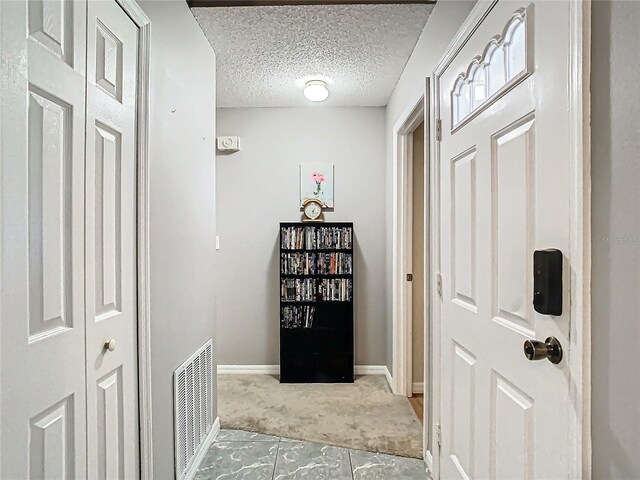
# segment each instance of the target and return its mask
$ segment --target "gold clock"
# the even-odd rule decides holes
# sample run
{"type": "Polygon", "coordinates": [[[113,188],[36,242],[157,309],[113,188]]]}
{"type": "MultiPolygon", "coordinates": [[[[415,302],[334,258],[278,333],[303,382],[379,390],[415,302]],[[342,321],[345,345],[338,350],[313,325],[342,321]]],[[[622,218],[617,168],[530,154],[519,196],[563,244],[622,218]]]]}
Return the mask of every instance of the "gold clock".
{"type": "Polygon", "coordinates": [[[322,209],[324,204],[319,200],[315,199],[307,199],[302,203],[303,211],[302,221],[313,221],[320,222],[324,221],[324,217],[322,209]]]}

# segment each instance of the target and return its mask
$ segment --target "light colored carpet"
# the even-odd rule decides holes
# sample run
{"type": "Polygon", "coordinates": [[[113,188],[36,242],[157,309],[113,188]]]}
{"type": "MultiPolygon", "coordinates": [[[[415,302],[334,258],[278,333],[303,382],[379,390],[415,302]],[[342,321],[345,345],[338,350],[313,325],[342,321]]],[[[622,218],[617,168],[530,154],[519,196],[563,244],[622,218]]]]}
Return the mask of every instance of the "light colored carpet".
{"type": "Polygon", "coordinates": [[[358,377],[354,384],[280,384],[276,377],[268,375],[218,375],[218,411],[221,421],[222,428],[245,430],[277,436],[374,452],[418,458],[422,458],[422,428],[407,398],[393,395],[384,376],[375,375],[358,377]]]}

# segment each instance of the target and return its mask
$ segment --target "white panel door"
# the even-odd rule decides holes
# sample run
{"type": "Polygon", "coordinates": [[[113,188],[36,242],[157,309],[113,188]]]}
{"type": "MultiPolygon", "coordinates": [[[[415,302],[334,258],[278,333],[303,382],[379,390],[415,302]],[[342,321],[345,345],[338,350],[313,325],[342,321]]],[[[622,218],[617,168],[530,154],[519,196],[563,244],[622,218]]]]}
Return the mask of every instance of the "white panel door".
{"type": "Polygon", "coordinates": [[[2,382],[0,405],[1,479],[71,479],[85,477],[86,470],[84,275],[84,158],[86,3],[61,0],[0,1],[1,101],[0,133],[1,141],[1,212],[2,216],[0,370],[2,382]]]}
{"type": "Polygon", "coordinates": [[[87,366],[87,423],[88,477],[92,479],[133,479],[138,477],[137,351],[136,252],[136,118],[137,27],[114,0],[88,2],[86,154],[86,308],[87,366]],[[111,351],[106,344],[111,341],[111,351]]]}
{"type": "Polygon", "coordinates": [[[531,362],[523,354],[523,343],[530,338],[543,341],[552,335],[568,348],[570,323],[569,302],[570,198],[568,109],[569,61],[569,2],[553,1],[499,1],[439,78],[442,131],[440,154],[442,303],[441,478],[556,479],[571,477],[573,443],[580,440],[571,437],[571,374],[566,356],[557,366],[546,360],[531,362]],[[564,307],[562,316],[541,315],[533,310],[533,250],[556,248],[564,252],[564,307]]]}

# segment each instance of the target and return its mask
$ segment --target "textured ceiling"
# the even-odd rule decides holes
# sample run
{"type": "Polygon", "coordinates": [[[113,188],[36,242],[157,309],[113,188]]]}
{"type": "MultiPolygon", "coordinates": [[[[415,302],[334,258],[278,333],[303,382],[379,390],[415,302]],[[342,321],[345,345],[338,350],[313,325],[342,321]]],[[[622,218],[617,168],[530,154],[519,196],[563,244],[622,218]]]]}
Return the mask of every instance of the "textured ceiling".
{"type": "Polygon", "coordinates": [[[337,6],[291,6],[267,7],[193,8],[193,13],[216,52],[218,69],[218,106],[225,107],[312,106],[303,96],[302,87],[306,80],[318,78],[328,80],[331,97],[321,105],[332,106],[385,106],[426,23],[434,5],[341,5],[337,6]]]}

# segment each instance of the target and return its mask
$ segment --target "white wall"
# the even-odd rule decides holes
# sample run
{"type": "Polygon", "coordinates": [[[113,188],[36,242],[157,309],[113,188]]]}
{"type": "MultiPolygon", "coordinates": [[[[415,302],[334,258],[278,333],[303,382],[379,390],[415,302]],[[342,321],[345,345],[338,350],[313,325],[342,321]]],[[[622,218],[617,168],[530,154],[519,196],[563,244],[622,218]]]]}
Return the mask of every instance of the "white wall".
{"type": "Polygon", "coordinates": [[[279,364],[279,221],[299,221],[299,163],[326,162],[335,164],[335,211],[326,213],[327,221],[353,221],[355,232],[355,314],[356,364],[383,365],[386,357],[385,278],[385,125],[384,108],[343,108],[309,107],[305,108],[247,108],[218,110],[218,135],[237,135],[241,137],[241,151],[231,155],[217,155],[218,232],[221,237],[221,248],[217,258],[218,334],[224,341],[218,343],[220,364],[279,364]]]}
{"type": "Polygon", "coordinates": [[[640,478],[640,296],[640,173],[639,162],[640,142],[639,129],[640,107],[638,49],[640,45],[640,3],[629,1],[597,1],[592,4],[592,268],[592,413],[593,479],[623,479],[640,478]]]}
{"type": "Polygon", "coordinates": [[[437,3],[393,93],[387,106],[386,115],[386,229],[388,247],[386,254],[386,285],[385,289],[386,301],[386,364],[392,372],[392,250],[392,222],[393,128],[401,115],[419,96],[424,90],[425,78],[432,75],[433,70],[461,25],[474,5],[476,1],[442,0],[437,3]]]}
{"type": "Polygon", "coordinates": [[[150,166],[151,342],[153,421],[154,479],[174,478],[172,383],[172,372],[215,332],[214,272],[215,167],[214,158],[215,82],[215,55],[183,0],[167,1],[141,1],[140,4],[151,20],[150,166]]]}

